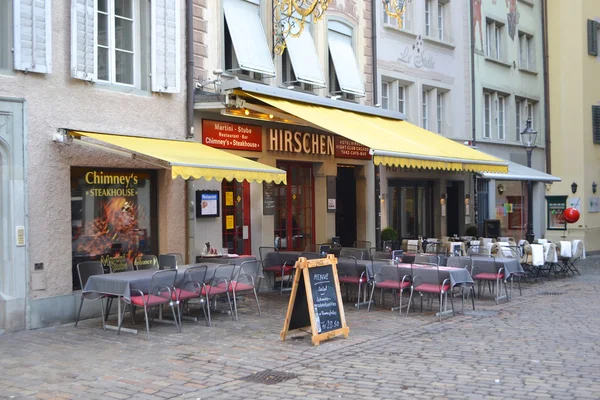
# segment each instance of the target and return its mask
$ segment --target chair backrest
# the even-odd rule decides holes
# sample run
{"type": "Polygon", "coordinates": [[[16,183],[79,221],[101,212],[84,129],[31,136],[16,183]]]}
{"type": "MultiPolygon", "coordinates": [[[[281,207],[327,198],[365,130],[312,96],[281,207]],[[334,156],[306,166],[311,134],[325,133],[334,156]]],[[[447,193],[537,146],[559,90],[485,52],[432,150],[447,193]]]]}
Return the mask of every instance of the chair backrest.
{"type": "Polygon", "coordinates": [[[113,260],[109,261],[109,268],[111,273],[117,273],[130,271],[134,271],[134,267],[130,260],[126,258],[124,259],[113,260]]]}
{"type": "Polygon", "coordinates": [[[439,265],[440,261],[439,257],[434,255],[418,254],[415,257],[414,263],[416,264],[431,263],[437,265],[439,265]]]}
{"type": "Polygon", "coordinates": [[[77,268],[81,289],[83,290],[90,276],[96,275],[100,275],[104,274],[104,270],[101,261],[86,261],[77,264],[77,268]]]}
{"type": "Polygon", "coordinates": [[[227,287],[233,279],[238,270],[239,267],[233,264],[219,264],[216,268],[213,276],[209,284],[210,287],[208,291],[207,295],[210,295],[213,287],[227,287]]]}
{"type": "Polygon", "coordinates": [[[461,268],[465,268],[469,270],[469,271],[472,270],[473,261],[471,257],[449,257],[446,262],[446,266],[448,267],[461,268]]]}
{"type": "Polygon", "coordinates": [[[159,269],[159,263],[157,257],[153,255],[144,255],[137,256],[134,262],[134,266],[136,270],[146,270],[159,269]]]}
{"type": "Polygon", "coordinates": [[[531,264],[534,266],[543,266],[545,263],[545,261],[543,245],[539,244],[532,244],[530,245],[531,251],[531,264]]]}
{"type": "Polygon", "coordinates": [[[264,263],[267,258],[268,255],[269,257],[270,258],[278,258],[279,251],[277,248],[270,246],[261,246],[260,248],[259,246],[259,251],[260,261],[264,263]],[[269,254],[271,253],[276,253],[274,254],[269,254]]]}
{"type": "Polygon", "coordinates": [[[177,264],[177,260],[175,255],[171,254],[160,254],[158,259],[159,263],[159,269],[162,270],[176,270],[177,264]]]}
{"type": "Polygon", "coordinates": [[[260,261],[256,260],[252,260],[241,263],[235,274],[234,281],[234,286],[237,290],[239,284],[250,285],[254,288],[261,273],[261,265],[260,261]]]}
{"type": "Polygon", "coordinates": [[[401,250],[395,250],[393,251],[392,252],[392,260],[401,260],[403,255],[403,251],[401,250]]]}
{"type": "Polygon", "coordinates": [[[364,258],[365,253],[364,249],[354,248],[342,248],[340,252],[340,258],[354,258],[358,260],[363,260],[364,258]]]}
{"type": "Polygon", "coordinates": [[[175,256],[176,262],[176,266],[183,265],[185,264],[185,262],[182,254],[180,253],[167,253],[167,255],[170,255],[175,256]]]}
{"type": "Polygon", "coordinates": [[[515,258],[517,259],[521,257],[521,250],[522,249],[517,246],[505,246],[507,245],[499,247],[498,256],[499,257],[515,258]]]}
{"type": "Polygon", "coordinates": [[[392,258],[392,252],[388,251],[374,251],[371,255],[371,259],[374,260],[391,260],[392,258]]]}
{"type": "Polygon", "coordinates": [[[161,270],[154,272],[151,281],[149,294],[166,298],[171,298],[172,290],[175,286],[176,278],[177,274],[177,270],[173,269],[174,270],[161,270]]]}
{"type": "Polygon", "coordinates": [[[584,250],[584,242],[581,240],[574,240],[572,244],[573,257],[576,258],[580,258],[583,256],[584,250]]]}
{"type": "Polygon", "coordinates": [[[371,242],[369,241],[361,241],[357,240],[356,242],[355,240],[352,247],[356,248],[365,249],[369,249],[371,246],[371,242]]]}
{"type": "Polygon", "coordinates": [[[197,266],[190,267],[185,270],[183,278],[177,286],[181,289],[186,290],[192,292],[198,292],[201,288],[205,280],[208,268],[206,264],[197,266]]]}
{"type": "Polygon", "coordinates": [[[376,270],[373,278],[376,284],[380,284],[384,282],[388,282],[399,283],[401,280],[400,269],[393,265],[382,265],[376,270]]]}

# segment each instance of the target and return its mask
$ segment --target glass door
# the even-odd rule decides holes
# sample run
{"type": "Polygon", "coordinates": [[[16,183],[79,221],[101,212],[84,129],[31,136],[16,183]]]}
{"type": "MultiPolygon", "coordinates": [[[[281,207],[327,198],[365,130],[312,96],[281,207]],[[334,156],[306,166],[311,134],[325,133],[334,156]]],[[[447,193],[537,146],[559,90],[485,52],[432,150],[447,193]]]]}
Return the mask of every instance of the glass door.
{"type": "Polygon", "coordinates": [[[275,246],[281,250],[304,250],[306,245],[314,243],[314,182],[312,170],[312,165],[296,163],[278,163],[277,167],[287,171],[287,185],[278,185],[275,191],[276,200],[275,219],[275,246]]]}
{"type": "Polygon", "coordinates": [[[222,230],[223,234],[223,248],[227,248],[229,253],[236,254],[251,254],[250,225],[250,186],[247,181],[239,182],[235,180],[231,182],[223,180],[222,185],[223,200],[222,201],[223,216],[222,220],[223,226],[222,230]]]}
{"type": "Polygon", "coordinates": [[[433,234],[433,226],[432,213],[433,209],[432,198],[432,185],[430,182],[414,181],[390,181],[389,187],[390,195],[390,224],[398,233],[400,239],[415,239],[420,236],[425,237],[431,237],[433,234]]]}

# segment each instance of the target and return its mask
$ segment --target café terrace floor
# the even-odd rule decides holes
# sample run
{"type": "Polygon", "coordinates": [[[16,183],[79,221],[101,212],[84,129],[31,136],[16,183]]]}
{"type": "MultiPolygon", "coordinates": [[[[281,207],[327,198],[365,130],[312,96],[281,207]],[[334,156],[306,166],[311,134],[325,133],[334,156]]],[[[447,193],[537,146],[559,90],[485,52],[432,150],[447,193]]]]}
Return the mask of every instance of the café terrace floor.
{"type": "Polygon", "coordinates": [[[351,337],[333,339],[313,348],[308,336],[304,335],[281,342],[278,337],[283,323],[289,295],[260,294],[262,317],[256,314],[253,301],[248,297],[240,304],[240,320],[234,323],[228,315],[214,315],[213,327],[183,321],[183,333],[176,333],[173,325],[154,324],[151,328],[151,340],[146,339],[142,313],[138,312],[138,335],[100,330],[100,319],[82,321],[77,329],[72,324],[0,336],[0,398],[162,399],[166,398],[237,399],[298,399],[502,398],[522,399],[541,398],[600,398],[600,257],[590,257],[577,263],[583,275],[524,285],[522,297],[515,290],[511,302],[496,306],[490,295],[476,301],[478,315],[445,318],[440,324],[431,312],[412,312],[408,318],[379,308],[374,312],[356,311],[347,303],[345,309],[351,337]],[[293,374],[291,379],[275,384],[253,383],[243,379],[266,370],[293,374]]]}

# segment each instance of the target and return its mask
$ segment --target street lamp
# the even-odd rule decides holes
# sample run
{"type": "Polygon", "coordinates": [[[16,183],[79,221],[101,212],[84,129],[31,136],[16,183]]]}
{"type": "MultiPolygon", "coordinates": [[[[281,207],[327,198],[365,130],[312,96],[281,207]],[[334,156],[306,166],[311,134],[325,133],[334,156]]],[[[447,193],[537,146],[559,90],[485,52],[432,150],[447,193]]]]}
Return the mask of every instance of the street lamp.
{"type": "MultiPolygon", "coordinates": [[[[531,157],[532,159],[532,152],[536,145],[537,132],[531,126],[531,119],[528,119],[526,123],[526,128],[520,133],[523,145],[527,153],[527,165],[530,169],[532,165],[531,157]]],[[[533,225],[533,184],[531,180],[527,181],[528,189],[528,212],[526,239],[530,244],[533,243],[534,238],[533,225]]]]}

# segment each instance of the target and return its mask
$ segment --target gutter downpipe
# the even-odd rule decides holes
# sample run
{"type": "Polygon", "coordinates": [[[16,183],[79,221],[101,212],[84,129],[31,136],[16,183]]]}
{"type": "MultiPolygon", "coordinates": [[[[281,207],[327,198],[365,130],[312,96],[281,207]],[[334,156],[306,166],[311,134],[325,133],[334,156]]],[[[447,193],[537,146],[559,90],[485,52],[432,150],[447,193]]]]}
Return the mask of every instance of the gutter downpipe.
{"type": "Polygon", "coordinates": [[[548,30],[548,5],[546,0],[542,0],[542,16],[543,50],[543,66],[544,70],[543,74],[544,78],[544,108],[545,114],[544,118],[546,135],[545,136],[546,173],[551,174],[551,136],[550,113],[549,77],[548,30]]]}
{"type": "MultiPolygon", "coordinates": [[[[473,0],[469,0],[470,8],[469,12],[470,18],[470,28],[471,50],[471,110],[472,136],[472,147],[476,146],[476,106],[475,69],[475,29],[473,16],[474,4],[473,0]]],[[[472,224],[478,227],[478,218],[479,220],[478,212],[479,204],[478,206],[477,183],[477,175],[474,172],[472,182],[473,186],[472,190],[473,194],[473,219],[472,224]]]]}
{"type": "MultiPolygon", "coordinates": [[[[194,129],[194,72],[193,49],[193,0],[187,0],[186,5],[186,139],[190,140],[195,140],[194,129]]],[[[183,260],[191,263],[190,256],[190,241],[189,237],[191,232],[189,213],[189,189],[191,185],[190,181],[186,180],[185,184],[184,195],[185,204],[184,213],[186,221],[185,226],[185,236],[186,238],[184,248],[187,260],[183,260]]]]}
{"type": "MultiPolygon", "coordinates": [[[[373,0],[371,8],[371,14],[372,22],[371,26],[372,32],[372,67],[373,75],[372,80],[373,84],[372,93],[372,102],[373,106],[377,104],[378,94],[377,45],[377,0],[373,0]]],[[[375,243],[377,249],[381,249],[381,204],[380,200],[381,194],[380,165],[374,165],[374,172],[375,198],[375,243]]]]}

